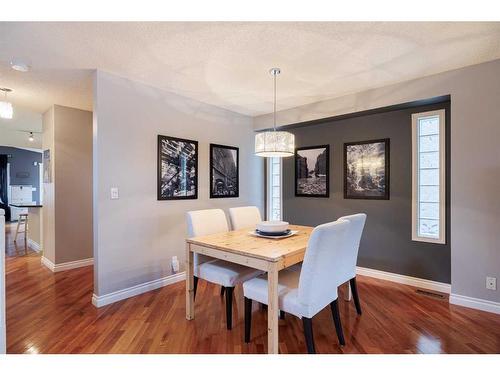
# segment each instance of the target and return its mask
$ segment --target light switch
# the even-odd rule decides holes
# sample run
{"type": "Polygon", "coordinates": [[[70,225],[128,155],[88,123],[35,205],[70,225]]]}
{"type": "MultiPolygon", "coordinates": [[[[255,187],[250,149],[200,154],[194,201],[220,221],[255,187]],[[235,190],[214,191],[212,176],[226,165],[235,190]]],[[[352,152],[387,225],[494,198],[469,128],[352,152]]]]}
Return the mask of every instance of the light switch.
{"type": "Polygon", "coordinates": [[[119,191],[118,187],[111,187],[110,191],[111,193],[111,198],[112,200],[117,199],[119,199],[119,191]]]}

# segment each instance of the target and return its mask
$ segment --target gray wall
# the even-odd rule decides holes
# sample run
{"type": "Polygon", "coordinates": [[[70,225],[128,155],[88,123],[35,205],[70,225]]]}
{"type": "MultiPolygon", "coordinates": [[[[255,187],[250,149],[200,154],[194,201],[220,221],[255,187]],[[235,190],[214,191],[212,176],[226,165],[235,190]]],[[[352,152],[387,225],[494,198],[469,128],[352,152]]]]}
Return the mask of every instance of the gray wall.
{"type": "Polygon", "coordinates": [[[37,189],[33,193],[33,200],[38,203],[40,202],[39,189],[39,167],[33,165],[34,162],[41,163],[42,161],[42,154],[37,152],[11,147],[0,146],[0,154],[5,154],[13,156],[8,159],[10,166],[10,181],[11,185],[31,185],[37,189]],[[28,173],[30,176],[25,178],[16,176],[19,173],[28,173]]]}
{"type": "Polygon", "coordinates": [[[446,245],[417,242],[411,240],[411,217],[412,181],[411,146],[412,142],[411,125],[411,114],[441,108],[449,109],[449,103],[420,107],[361,116],[342,120],[325,122],[319,125],[307,126],[291,130],[296,136],[296,147],[330,144],[330,198],[295,197],[294,186],[294,158],[283,159],[283,208],[285,220],[304,225],[315,225],[334,220],[341,216],[361,212],[367,213],[367,221],[359,252],[358,262],[359,266],[448,283],[450,282],[450,252],[449,237],[446,245]],[[343,199],[343,143],[375,139],[390,138],[390,200],[375,200],[343,199]]]}
{"type": "Polygon", "coordinates": [[[55,229],[56,243],[55,264],[93,258],[92,209],[92,112],[63,106],[54,105],[55,134],[53,154],[54,162],[55,216],[55,229]]]}
{"type": "MultiPolygon", "coordinates": [[[[377,108],[451,94],[451,166],[450,171],[451,185],[451,278],[452,302],[465,303],[462,296],[482,299],[500,303],[500,287],[495,291],[485,289],[486,275],[500,279],[500,200],[498,194],[500,183],[500,148],[497,143],[500,138],[500,59],[489,62],[396,84],[290,109],[278,112],[278,125],[284,125],[377,108]]],[[[254,118],[254,129],[268,128],[272,121],[272,116],[267,115],[254,118]]]]}
{"type": "Polygon", "coordinates": [[[95,294],[99,296],[171,275],[171,257],[176,254],[184,270],[186,227],[185,215],[187,211],[210,208],[226,208],[251,204],[259,206],[263,212],[264,201],[263,160],[254,155],[254,135],[251,118],[192,100],[97,70],[94,81],[94,230],[95,294]],[[193,139],[199,141],[198,200],[185,200],[158,201],[156,196],[157,178],[157,134],[193,139]],[[239,198],[209,199],[209,143],[239,146],[240,168],[240,187],[239,198]],[[110,187],[119,187],[120,200],[110,200],[110,187]]]}
{"type": "Polygon", "coordinates": [[[92,213],[92,112],[58,105],[53,105],[43,116],[43,148],[51,151],[52,182],[44,184],[43,233],[42,237],[44,256],[54,264],[58,264],[92,258],[93,254],[92,213]]]}

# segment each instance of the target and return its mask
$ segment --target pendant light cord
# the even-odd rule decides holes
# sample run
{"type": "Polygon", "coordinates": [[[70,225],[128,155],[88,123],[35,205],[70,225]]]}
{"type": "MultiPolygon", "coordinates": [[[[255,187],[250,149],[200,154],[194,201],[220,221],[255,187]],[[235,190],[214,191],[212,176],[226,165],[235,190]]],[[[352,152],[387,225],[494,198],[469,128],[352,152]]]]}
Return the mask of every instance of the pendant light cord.
{"type": "Polygon", "coordinates": [[[274,123],[274,131],[276,131],[276,89],[276,78],[277,74],[275,72],[274,77],[274,117],[273,115],[274,123]]]}

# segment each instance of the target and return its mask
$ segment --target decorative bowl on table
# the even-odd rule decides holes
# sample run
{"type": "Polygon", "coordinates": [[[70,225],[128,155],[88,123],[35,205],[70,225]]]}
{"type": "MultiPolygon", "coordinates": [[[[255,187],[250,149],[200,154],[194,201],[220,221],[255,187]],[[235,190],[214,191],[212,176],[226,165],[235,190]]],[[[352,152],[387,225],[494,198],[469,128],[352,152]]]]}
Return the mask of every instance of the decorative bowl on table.
{"type": "Polygon", "coordinates": [[[289,227],[289,223],[284,221],[264,221],[257,224],[256,227],[257,232],[263,234],[277,235],[282,234],[289,232],[288,225],[289,227]]]}

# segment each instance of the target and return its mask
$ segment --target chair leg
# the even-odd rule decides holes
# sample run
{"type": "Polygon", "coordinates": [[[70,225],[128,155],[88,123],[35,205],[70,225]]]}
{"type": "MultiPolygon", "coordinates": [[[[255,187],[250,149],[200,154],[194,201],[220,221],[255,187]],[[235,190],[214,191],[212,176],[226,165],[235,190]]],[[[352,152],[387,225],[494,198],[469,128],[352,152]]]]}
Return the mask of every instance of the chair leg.
{"type": "Polygon", "coordinates": [[[345,345],[345,342],[341,323],[339,310],[338,307],[338,300],[334,300],[330,305],[334,322],[336,330],[337,335],[340,345],[345,345]]]}
{"type": "Polygon", "coordinates": [[[198,277],[194,276],[194,297],[193,299],[197,298],[196,297],[198,282],[199,278],[198,280],[198,277]]]}
{"type": "Polygon", "coordinates": [[[16,228],[16,231],[14,239],[14,243],[18,242],[17,241],[17,239],[19,232],[20,225],[21,221],[21,217],[19,217],[16,228]]]}
{"type": "Polygon", "coordinates": [[[232,329],[232,305],[233,297],[234,287],[225,287],[226,299],[226,315],[227,329],[230,330],[232,329]]]}
{"type": "Polygon", "coordinates": [[[26,256],[28,253],[28,241],[27,243],[28,237],[28,217],[25,217],[24,226],[24,236],[25,254],[26,256]]]}
{"type": "Polygon", "coordinates": [[[249,343],[250,342],[251,330],[251,324],[252,304],[252,300],[246,297],[244,298],[245,304],[244,320],[245,328],[245,343],[249,343]]]}
{"type": "Polygon", "coordinates": [[[316,353],[315,349],[313,333],[312,324],[312,319],[310,318],[302,317],[303,326],[304,332],[307,348],[309,354],[314,354],[316,353]]]}
{"type": "Polygon", "coordinates": [[[352,294],[356,309],[358,315],[361,315],[362,313],[357,287],[356,279],[355,277],[349,280],[352,294]]]}
{"type": "Polygon", "coordinates": [[[224,296],[225,291],[225,287],[223,286],[221,286],[220,293],[221,298],[223,296],[224,296]]]}

